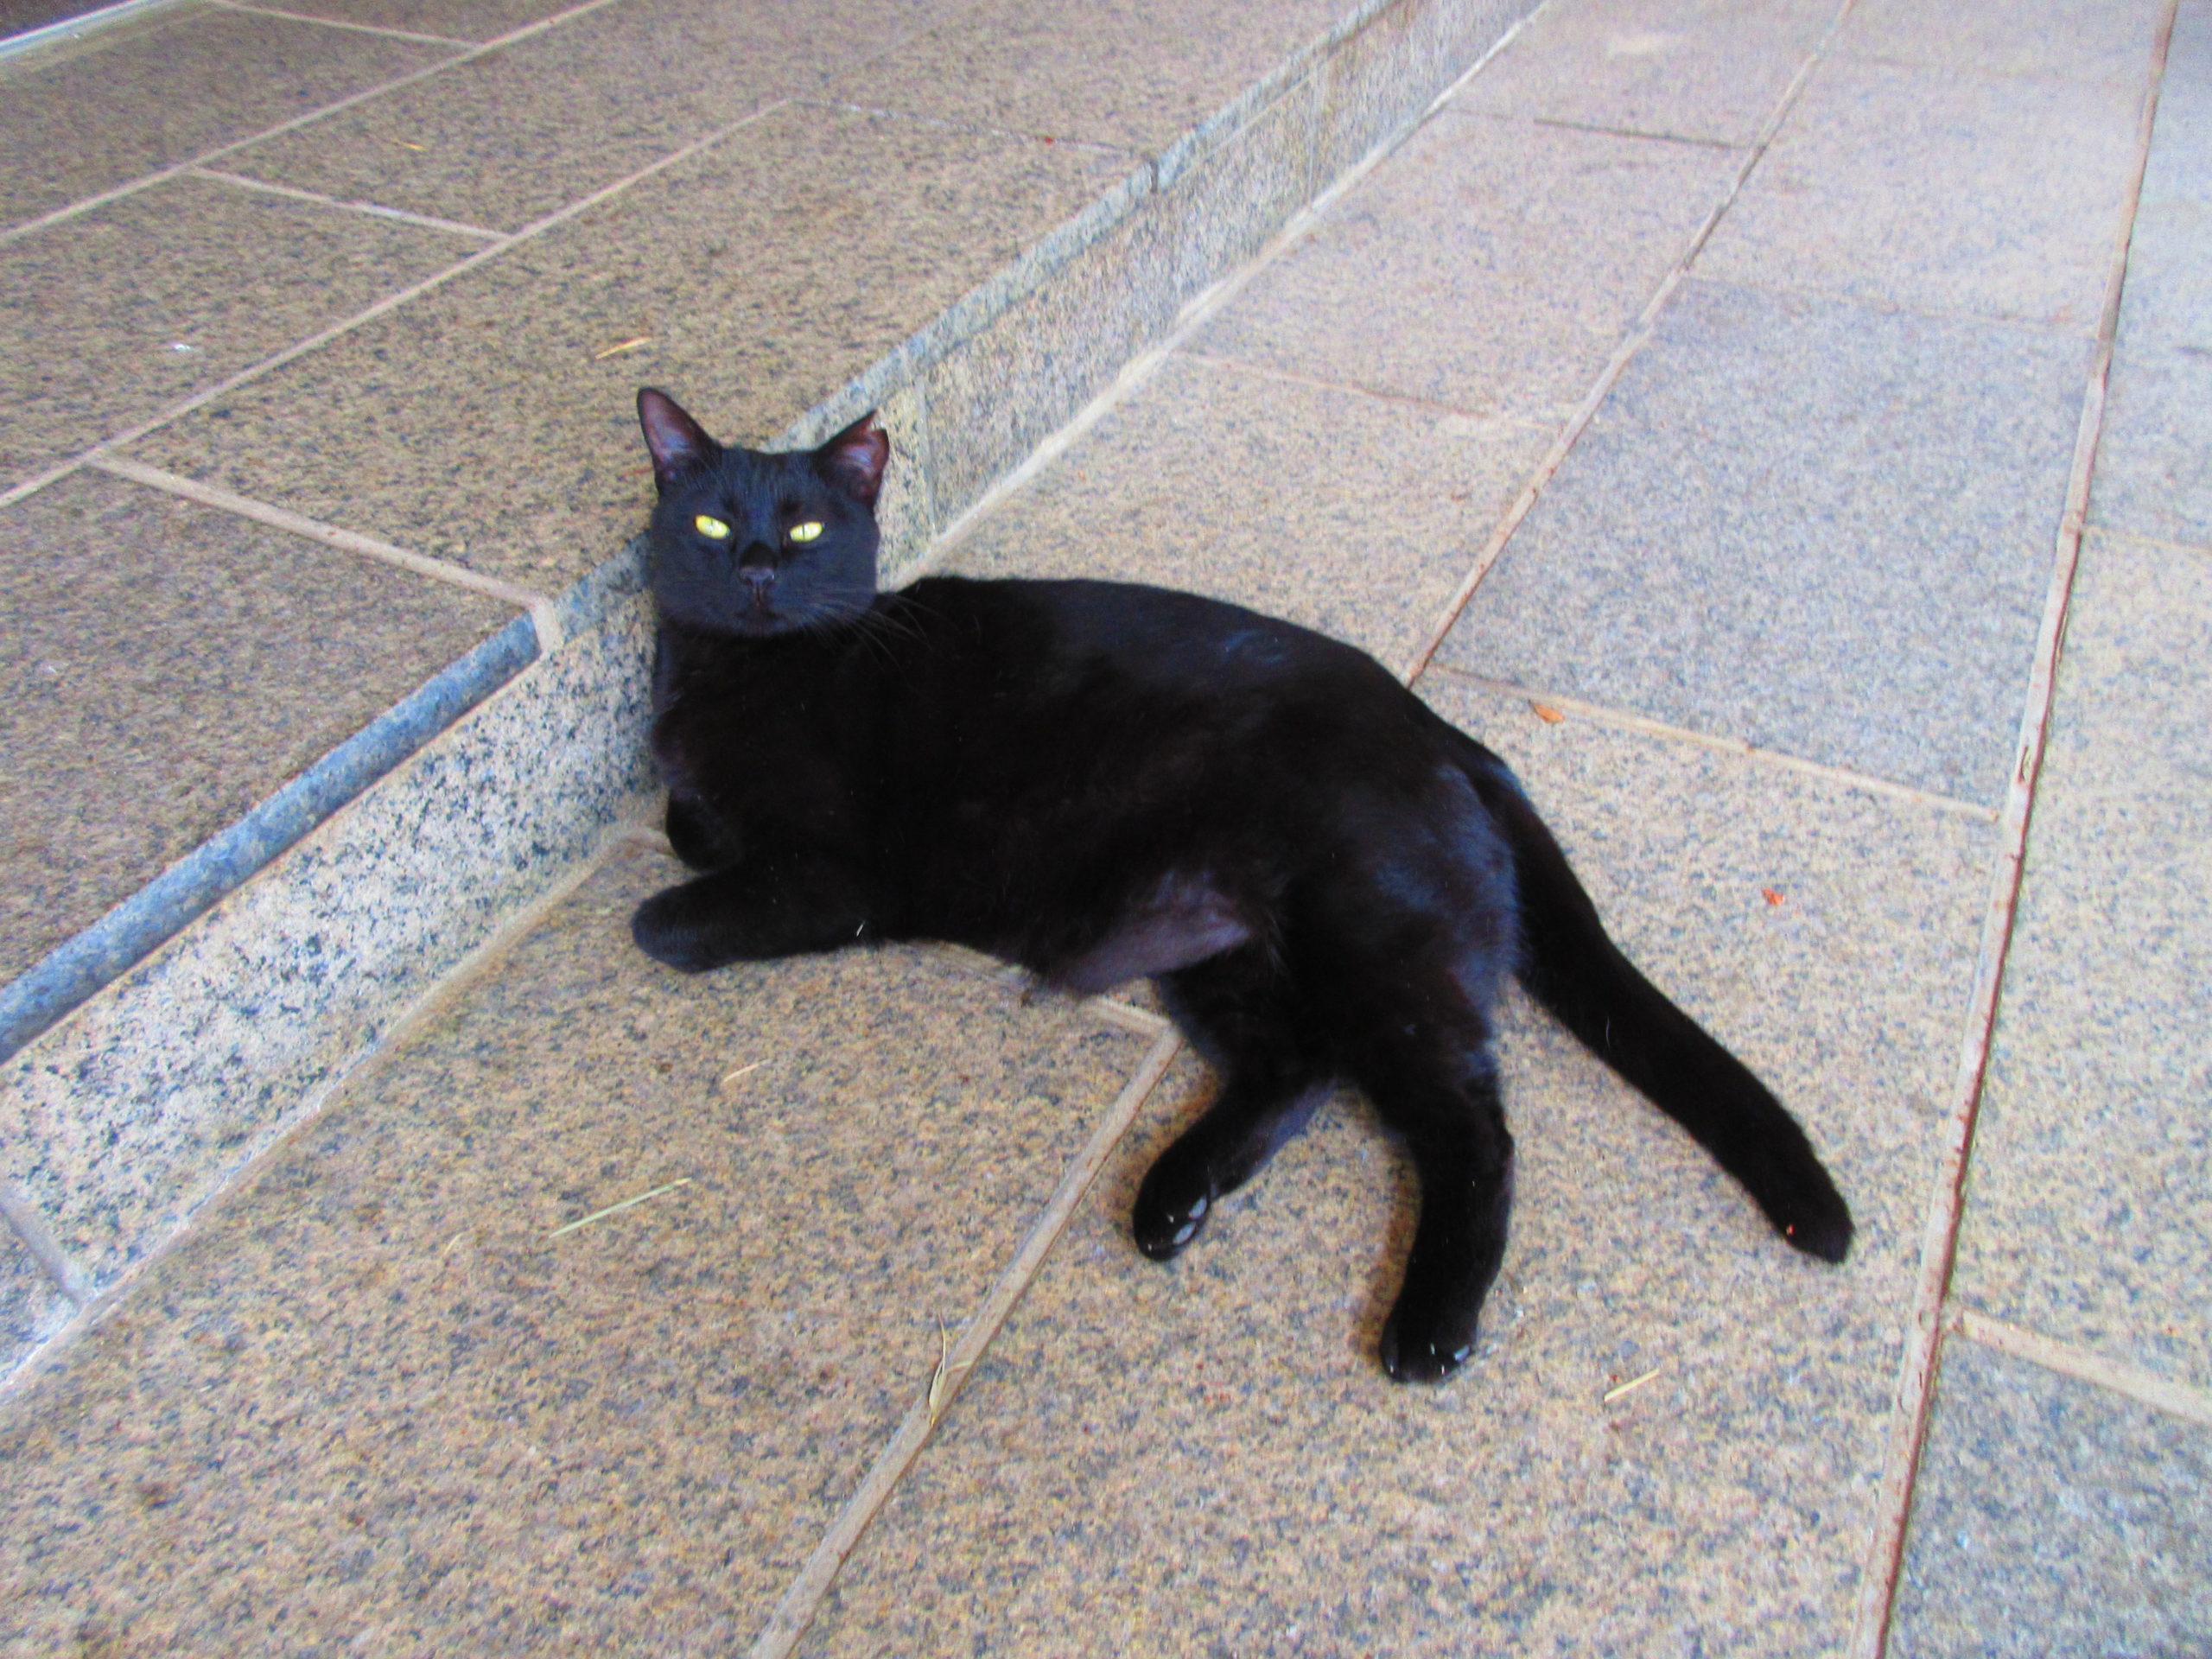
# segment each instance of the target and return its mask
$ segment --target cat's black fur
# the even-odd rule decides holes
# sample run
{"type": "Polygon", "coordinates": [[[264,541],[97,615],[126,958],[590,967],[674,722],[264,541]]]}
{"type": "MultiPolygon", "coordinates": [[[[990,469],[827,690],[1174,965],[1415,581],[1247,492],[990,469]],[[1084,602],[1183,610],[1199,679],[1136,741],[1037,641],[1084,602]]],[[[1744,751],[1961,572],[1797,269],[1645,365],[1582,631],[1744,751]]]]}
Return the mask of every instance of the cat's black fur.
{"type": "Polygon", "coordinates": [[[698,875],[640,906],[632,933],[647,954],[686,971],[874,940],[942,938],[987,950],[1077,992],[1154,976],[1178,1024],[1223,1077],[1217,1098],[1148,1172],[1133,1216],[1138,1247],[1164,1259],[1191,1243],[1218,1198],[1252,1177],[1342,1078],[1356,1082],[1408,1147],[1420,1176],[1420,1220],[1380,1356],[1394,1377],[1434,1381],[1464,1361],[1505,1244],[1513,1160],[1491,1046],[1491,1007],[1507,972],[1712,1153],[1798,1249],[1837,1262],[1852,1240],[1851,1217],[1796,1123],[1751,1074],[1648,982],[1614,946],[1557,846],[1506,767],[1355,648],[1225,603],[1150,588],[1094,582],[929,580],[879,594],[874,505],[890,447],[868,417],[810,452],[767,454],[718,446],[664,394],[646,390],[639,406],[660,492],[650,529],[660,631],[652,744],[669,786],[668,836],[698,875]],[[810,521],[824,528],[802,546],[786,532],[810,521]],[[702,513],[729,527],[719,540],[696,528],[702,513]]]}

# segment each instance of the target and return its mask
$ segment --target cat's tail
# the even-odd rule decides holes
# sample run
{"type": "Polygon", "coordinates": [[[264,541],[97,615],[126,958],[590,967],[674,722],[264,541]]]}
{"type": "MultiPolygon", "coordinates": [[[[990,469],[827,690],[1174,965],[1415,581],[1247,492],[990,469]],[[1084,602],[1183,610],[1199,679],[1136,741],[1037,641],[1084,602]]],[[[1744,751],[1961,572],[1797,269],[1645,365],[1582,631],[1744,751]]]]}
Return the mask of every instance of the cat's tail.
{"type": "Polygon", "coordinates": [[[1849,1211],[1796,1122],[1752,1073],[1649,982],[1615,945],[1558,844],[1504,764],[1456,730],[1458,761],[1509,842],[1516,876],[1522,937],[1518,971],[1524,986],[1583,1043],[1676,1122],[1747,1190],[1789,1244],[1830,1262],[1844,1260],[1854,1231],[1849,1211]]]}

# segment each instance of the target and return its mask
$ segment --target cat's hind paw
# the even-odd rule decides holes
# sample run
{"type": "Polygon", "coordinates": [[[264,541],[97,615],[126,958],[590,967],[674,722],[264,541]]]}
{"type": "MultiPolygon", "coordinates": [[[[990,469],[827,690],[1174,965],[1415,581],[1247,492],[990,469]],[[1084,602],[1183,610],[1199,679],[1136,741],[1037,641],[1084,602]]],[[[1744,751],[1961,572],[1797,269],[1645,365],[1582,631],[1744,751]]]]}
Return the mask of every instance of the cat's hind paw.
{"type": "Polygon", "coordinates": [[[1141,1185],[1132,1210],[1132,1231],[1140,1251],[1152,1260],[1170,1260],[1197,1237],[1209,1216],[1215,1194],[1202,1173],[1177,1168],[1173,1147],[1152,1166],[1141,1185]]]}

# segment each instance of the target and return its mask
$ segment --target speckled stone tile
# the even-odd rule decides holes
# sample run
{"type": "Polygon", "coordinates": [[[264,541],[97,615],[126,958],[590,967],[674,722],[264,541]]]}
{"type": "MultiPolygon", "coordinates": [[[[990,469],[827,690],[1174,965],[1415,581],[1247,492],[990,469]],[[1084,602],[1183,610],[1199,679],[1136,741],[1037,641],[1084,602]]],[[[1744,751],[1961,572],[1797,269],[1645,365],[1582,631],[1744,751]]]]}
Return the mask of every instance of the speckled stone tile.
{"type": "Polygon", "coordinates": [[[1295,52],[1318,40],[1350,8],[1344,0],[1255,0],[1227,10],[1189,0],[1103,0],[1079,6],[1039,6],[1034,0],[982,0],[888,54],[832,82],[831,95],[857,105],[1012,132],[1092,142],[1153,154],[1171,144],[1295,52]]]}
{"type": "Polygon", "coordinates": [[[1234,601],[1347,639],[1395,665],[1420,645],[1496,519],[1541,453],[1546,437],[1538,429],[1427,410],[1177,355],[1034,481],[974,526],[943,568],[969,575],[1091,576],[1179,588],[1234,601]]]}
{"type": "Polygon", "coordinates": [[[1147,1114],[839,1580],[801,1652],[1292,1653],[1804,1655],[1840,1649],[1876,1499],[1892,1381],[1984,893],[1986,828],[1685,745],[1661,744],[1436,686],[1427,690],[1519,767],[1632,955],[1774,1082],[1836,1169],[1863,1230],[1841,1271],[1795,1258],[1701,1154],[1539,1015],[1515,1001],[1502,1046],[1520,1159],[1515,1235],[1474,1361],[1440,1390],[1391,1386],[1371,1351],[1410,1230],[1410,1172],[1364,1111],[1338,1103],[1170,1267],[1137,1257],[1125,1221],[1136,1179],[1197,1092],[1187,1074],[1147,1114]],[[1657,1367],[1657,1378],[1608,1407],[1604,1392],[1657,1367]]]}
{"type": "Polygon", "coordinates": [[[0,1177],[14,1179],[96,1288],[143,1259],[480,945],[599,846],[609,825],[652,785],[645,743],[651,625],[632,573],[595,620],[572,613],[563,647],[533,664],[99,995],[0,1064],[0,1177]]]}
{"type": "Polygon", "coordinates": [[[581,0],[289,0],[283,10],[306,16],[477,42],[488,41],[569,10],[581,0]]]}
{"type": "Polygon", "coordinates": [[[2032,1659],[2056,1655],[2097,1655],[2110,1659],[2184,1659],[2212,1649],[2212,1576],[2206,1573],[2206,1539],[2212,1536],[2212,1431],[2018,1359],[1955,1339],[1946,1344],[1934,1417],[1920,1465],[1910,1529],[1886,1652],[1895,1659],[2032,1659]]]}
{"type": "Polygon", "coordinates": [[[1835,54],[1986,76],[2034,76],[2106,81],[2141,90],[2146,80],[2154,43],[2165,9],[2164,0],[2044,0],[2031,8],[2006,0],[1967,0],[1935,11],[1908,0],[1854,0],[1831,48],[1835,54]]]}
{"type": "Polygon", "coordinates": [[[1315,176],[1325,184],[1354,164],[1381,143],[1423,117],[1436,97],[1449,89],[1516,22],[1536,9],[1529,0],[1422,0],[1422,3],[1391,5],[1375,14],[1319,65],[1321,129],[1315,176]]]}
{"type": "Polygon", "coordinates": [[[1538,13],[1521,35],[1455,98],[1455,107],[1540,118],[1575,125],[1736,145],[1748,144],[1757,137],[1834,14],[1830,0],[1562,0],[1538,13]]]}
{"type": "Polygon", "coordinates": [[[2157,346],[2187,347],[2200,356],[2212,354],[2212,3],[2192,0],[2177,12],[2130,247],[2118,332],[2122,352],[2157,346]]]}
{"type": "Polygon", "coordinates": [[[0,64],[0,226],[22,222],[238,140],[455,54],[452,48],[210,6],[186,5],[151,12],[143,20],[109,26],[64,47],[41,48],[0,64]]]}
{"type": "Polygon", "coordinates": [[[2088,342],[2040,331],[1883,313],[1830,301],[1692,282],[1682,288],[1444,645],[1440,659],[1484,676],[1613,706],[1994,807],[2004,797],[2089,365],[2088,342]]]}
{"type": "Polygon", "coordinates": [[[1127,158],[846,111],[787,108],[467,275],[153,435],[133,452],[156,464],[253,495],[277,492],[293,509],[549,592],[597,566],[643,524],[651,476],[633,414],[639,385],[664,385],[720,436],[759,444],[884,354],[1127,171],[1127,158]],[[332,433],[373,436],[375,467],[332,433]]]}
{"type": "Polygon", "coordinates": [[[90,1626],[130,1650],[232,1651],[277,1627],[295,1649],[721,1655],[742,1646],[931,1374],[940,1332],[973,1311],[1146,1047],[1145,1039],[923,952],[857,951],[685,978],[643,958],[626,937],[635,902],[682,872],[671,861],[641,854],[604,870],[387,1062],[278,1150],[86,1335],[0,1407],[1,1482],[13,1512],[0,1553],[10,1622],[54,1648],[90,1626]],[[559,1239],[553,1229],[671,1180],[690,1184],[559,1239]]]}
{"type": "Polygon", "coordinates": [[[2090,538],[2077,580],[2014,934],[1969,1173],[1953,1294],[1969,1306],[2119,1360],[2200,1386],[2212,1386],[2212,1057],[2205,1043],[2206,988],[2212,983],[2212,835],[2204,815],[2212,760],[2204,714],[2212,705],[2212,556],[2090,538]]]}
{"type": "Polygon", "coordinates": [[[1981,77],[1951,67],[1917,67],[1837,59],[1820,67],[1699,259],[1701,274],[1941,313],[2018,319],[2090,334],[2097,325],[2136,151],[2141,84],[1981,77]]]}
{"type": "Polygon", "coordinates": [[[58,1333],[75,1308],[5,1223],[0,1220],[0,1376],[7,1375],[40,1344],[58,1333]]]}
{"type": "Polygon", "coordinates": [[[391,292],[461,259],[481,245],[437,231],[245,191],[198,178],[180,178],[55,224],[0,248],[0,370],[7,392],[0,405],[0,489],[103,440],[391,292]]]}
{"type": "Polygon", "coordinates": [[[817,0],[800,7],[769,0],[624,0],[320,122],[251,146],[226,159],[226,168],[269,181],[501,230],[515,230],[765,106],[817,90],[827,76],[920,27],[952,0],[817,0]]]}
{"type": "Polygon", "coordinates": [[[2145,348],[2117,353],[2111,370],[2090,502],[2090,521],[2108,529],[2212,549],[2212,348],[2145,348]]]}
{"type": "Polygon", "coordinates": [[[0,649],[0,822],[7,826],[0,858],[0,979],[10,978],[508,621],[515,612],[494,601],[99,474],[78,474],[0,512],[0,608],[10,619],[0,649]]]}
{"type": "MultiPolygon", "coordinates": [[[[1253,116],[1244,129],[1181,168],[1171,184],[1148,190],[1121,219],[976,334],[931,365],[922,381],[929,412],[931,480],[942,522],[950,522],[1100,392],[1138,352],[1165,333],[1182,304],[1253,256],[1313,195],[1313,86],[1302,80],[1253,116]]],[[[1092,211],[1110,211],[1144,182],[1135,177],[1092,211]]]]}
{"type": "Polygon", "coordinates": [[[1556,422],[1573,411],[1663,276],[1688,250],[1692,232],[1724,195],[1738,165],[1731,153],[1699,146],[1450,113],[1430,122],[1330,212],[1325,222],[1257,277],[1196,336],[1195,350],[1478,412],[1556,422]]]}

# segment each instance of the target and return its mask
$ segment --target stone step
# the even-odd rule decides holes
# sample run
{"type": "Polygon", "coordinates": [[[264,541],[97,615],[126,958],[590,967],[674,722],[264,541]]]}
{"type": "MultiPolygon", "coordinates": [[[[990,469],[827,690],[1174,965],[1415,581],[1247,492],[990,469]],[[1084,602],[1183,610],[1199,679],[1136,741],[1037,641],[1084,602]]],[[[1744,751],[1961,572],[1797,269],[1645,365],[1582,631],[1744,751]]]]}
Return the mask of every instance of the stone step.
{"type": "MultiPolygon", "coordinates": [[[[645,505],[625,382],[661,378],[725,435],[753,442],[809,443],[870,408],[880,410],[899,457],[885,501],[887,578],[893,581],[1215,283],[1246,261],[1364,157],[1402,132],[1529,8],[1525,0],[1372,0],[1338,16],[1319,0],[1163,16],[1104,65],[1065,59],[1117,26],[1078,9],[955,16],[809,102],[776,105],[549,214],[298,354],[134,424],[65,423],[103,440],[0,493],[29,565],[69,536],[138,515],[165,575],[202,520],[221,530],[201,590],[224,590],[249,555],[310,597],[339,584],[363,588],[339,629],[383,660],[402,657],[395,610],[432,591],[441,627],[477,645],[350,734],[322,691],[289,693],[311,711],[283,731],[295,758],[230,763],[220,687],[247,671],[252,620],[195,618],[186,649],[210,667],[213,753],[178,789],[267,792],[211,839],[177,844],[189,821],[158,812],[127,855],[85,871],[96,826],[41,828],[60,878],[32,906],[0,1007],[0,1196],[25,1249],[5,1271],[9,1363],[49,1339],[86,1295],[116,1283],[384,1039],[395,1023],[596,849],[652,785],[640,745],[650,630],[631,531],[645,505]],[[586,404],[573,375],[516,412],[466,353],[422,348],[460,326],[503,326],[519,305],[524,327],[566,305],[587,340],[612,334],[586,404]],[[827,271],[720,315],[715,247],[665,228],[728,211],[777,179],[799,207],[789,269],[827,271]],[[652,249],[662,307],[714,313],[687,349],[624,337],[563,272],[652,249]],[[334,455],[310,432],[335,408],[364,429],[334,455]],[[963,97],[950,60],[964,51],[1004,83],[963,97]],[[1037,29],[1059,37],[1058,69],[1038,68],[1037,29]]],[[[209,176],[315,181],[346,121],[446,119],[435,76],[315,127],[205,159],[209,176]]],[[[105,213],[172,211],[169,194],[218,184],[160,175],[108,185],[121,204],[22,221],[0,257],[29,261],[105,213]]],[[[123,63],[166,14],[102,31],[107,57],[62,62],[40,84],[51,113],[99,92],[68,76],[123,63]]],[[[420,181],[374,175],[346,190],[412,213],[420,181]]],[[[444,74],[491,76],[531,43],[469,52],[444,74]]],[[[510,226],[525,212],[479,181],[467,211],[510,226]]],[[[58,721],[98,693],[99,675],[59,700],[58,721]]],[[[690,320],[668,314],[652,332],[680,337],[690,320]]],[[[620,73],[617,56],[564,73],[620,73]]]]}

